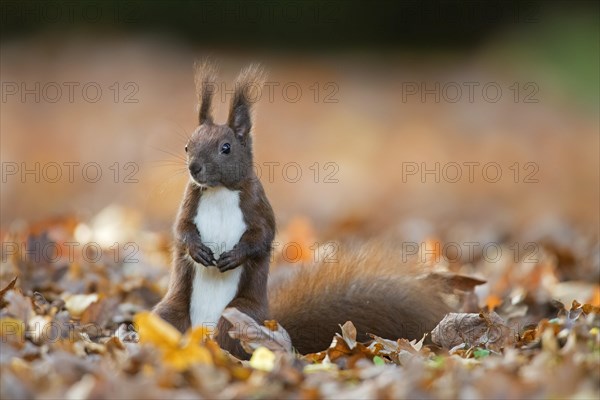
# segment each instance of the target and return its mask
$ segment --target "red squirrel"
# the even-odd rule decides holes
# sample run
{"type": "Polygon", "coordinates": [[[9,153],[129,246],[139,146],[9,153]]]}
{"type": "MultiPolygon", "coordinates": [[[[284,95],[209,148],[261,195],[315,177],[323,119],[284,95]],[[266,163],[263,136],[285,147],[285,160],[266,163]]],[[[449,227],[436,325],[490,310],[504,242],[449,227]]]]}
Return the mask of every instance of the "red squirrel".
{"type": "Polygon", "coordinates": [[[196,70],[196,84],[199,101],[198,125],[185,148],[190,178],[174,226],[174,259],[167,295],[154,307],[154,312],[181,331],[200,325],[216,327],[216,340],[222,348],[245,360],[249,356],[237,341],[227,334],[232,325],[220,315],[226,307],[235,307],[261,324],[268,319],[275,319],[286,329],[296,350],[304,354],[326,349],[339,326],[349,320],[356,325],[359,340],[366,340],[369,333],[388,338],[420,338],[434,327],[449,310],[436,283],[419,278],[419,272],[377,247],[355,253],[341,253],[337,263],[325,263],[301,268],[287,280],[268,286],[269,263],[276,225],[273,211],[263,188],[252,167],[252,103],[249,89],[264,84],[265,75],[260,67],[252,65],[243,70],[237,79],[227,122],[221,125],[215,123],[210,112],[216,79],[216,67],[205,61],[196,70]]]}

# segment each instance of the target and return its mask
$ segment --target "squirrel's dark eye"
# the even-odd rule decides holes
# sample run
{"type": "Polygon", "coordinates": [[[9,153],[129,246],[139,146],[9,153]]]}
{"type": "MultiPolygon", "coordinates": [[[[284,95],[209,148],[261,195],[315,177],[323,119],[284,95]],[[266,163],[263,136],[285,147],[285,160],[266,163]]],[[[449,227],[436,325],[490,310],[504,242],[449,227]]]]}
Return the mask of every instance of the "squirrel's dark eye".
{"type": "Polygon", "coordinates": [[[225,154],[229,154],[231,150],[231,145],[228,143],[224,143],[221,147],[221,148],[220,152],[225,154]]]}
{"type": "Polygon", "coordinates": [[[186,154],[188,151],[188,147],[186,144],[185,149],[186,154]]]}

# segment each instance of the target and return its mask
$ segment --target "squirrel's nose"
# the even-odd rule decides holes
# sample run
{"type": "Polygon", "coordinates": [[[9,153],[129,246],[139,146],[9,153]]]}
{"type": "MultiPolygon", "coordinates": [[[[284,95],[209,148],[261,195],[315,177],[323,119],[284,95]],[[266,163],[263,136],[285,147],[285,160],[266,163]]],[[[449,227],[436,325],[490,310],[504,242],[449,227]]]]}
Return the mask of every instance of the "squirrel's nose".
{"type": "Polygon", "coordinates": [[[194,162],[189,165],[189,169],[192,175],[195,175],[201,172],[202,171],[202,167],[201,163],[197,162],[194,162]]]}

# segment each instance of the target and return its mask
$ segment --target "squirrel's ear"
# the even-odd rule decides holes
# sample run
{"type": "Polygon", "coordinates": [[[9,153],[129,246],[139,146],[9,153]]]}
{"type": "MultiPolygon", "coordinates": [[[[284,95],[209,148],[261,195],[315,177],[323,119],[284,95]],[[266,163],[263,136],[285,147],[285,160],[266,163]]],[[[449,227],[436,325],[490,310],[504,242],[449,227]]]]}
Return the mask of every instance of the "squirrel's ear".
{"type": "Polygon", "coordinates": [[[266,74],[260,65],[256,64],[251,64],[242,71],[236,80],[235,86],[235,90],[228,118],[228,125],[242,140],[246,139],[250,133],[252,126],[252,103],[259,99],[261,89],[266,79],[266,74]]]}
{"type": "Polygon", "coordinates": [[[206,59],[195,63],[195,82],[199,105],[199,112],[198,116],[200,125],[206,122],[212,123],[211,107],[213,95],[216,91],[216,82],[218,69],[216,65],[208,59],[206,59]]]}

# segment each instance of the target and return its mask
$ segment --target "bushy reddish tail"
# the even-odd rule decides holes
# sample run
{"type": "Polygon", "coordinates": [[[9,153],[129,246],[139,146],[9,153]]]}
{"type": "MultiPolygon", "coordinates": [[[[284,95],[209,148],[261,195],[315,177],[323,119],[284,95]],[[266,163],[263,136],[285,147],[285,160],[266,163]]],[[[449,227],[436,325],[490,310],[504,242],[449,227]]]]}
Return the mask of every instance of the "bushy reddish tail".
{"type": "Polygon", "coordinates": [[[322,262],[312,266],[299,268],[286,279],[273,281],[269,289],[271,317],[279,322],[289,333],[294,347],[303,354],[321,351],[328,347],[335,333],[340,331],[339,325],[351,320],[357,329],[359,341],[369,340],[367,333],[390,339],[404,338],[411,339],[420,339],[424,333],[431,331],[450,309],[444,300],[445,284],[439,279],[429,277],[415,261],[403,261],[400,253],[379,246],[371,245],[358,251],[340,251],[337,262],[331,263],[322,262]]]}

